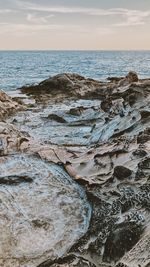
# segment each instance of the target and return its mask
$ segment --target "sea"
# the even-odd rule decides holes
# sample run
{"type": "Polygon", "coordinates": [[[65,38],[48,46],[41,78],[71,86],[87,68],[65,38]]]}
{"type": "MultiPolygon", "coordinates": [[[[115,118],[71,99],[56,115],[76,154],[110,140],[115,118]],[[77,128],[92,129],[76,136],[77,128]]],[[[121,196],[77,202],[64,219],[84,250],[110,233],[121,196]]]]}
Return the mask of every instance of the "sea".
{"type": "Polygon", "coordinates": [[[0,89],[7,91],[13,91],[20,87],[24,85],[37,84],[43,80],[48,78],[59,73],[77,73],[86,77],[93,78],[99,80],[105,80],[111,76],[124,76],[131,70],[136,71],[140,78],[146,78],[150,77],[150,50],[148,51],[0,51],[0,89]]]}

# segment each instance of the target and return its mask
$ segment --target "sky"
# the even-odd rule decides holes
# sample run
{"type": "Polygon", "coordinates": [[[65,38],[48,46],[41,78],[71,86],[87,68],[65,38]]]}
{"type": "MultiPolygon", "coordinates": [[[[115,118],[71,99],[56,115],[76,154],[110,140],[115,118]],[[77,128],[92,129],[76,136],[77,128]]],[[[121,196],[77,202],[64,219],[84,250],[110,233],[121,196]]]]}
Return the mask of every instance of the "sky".
{"type": "Polygon", "coordinates": [[[26,0],[0,0],[0,50],[150,50],[150,0],[26,0]]]}

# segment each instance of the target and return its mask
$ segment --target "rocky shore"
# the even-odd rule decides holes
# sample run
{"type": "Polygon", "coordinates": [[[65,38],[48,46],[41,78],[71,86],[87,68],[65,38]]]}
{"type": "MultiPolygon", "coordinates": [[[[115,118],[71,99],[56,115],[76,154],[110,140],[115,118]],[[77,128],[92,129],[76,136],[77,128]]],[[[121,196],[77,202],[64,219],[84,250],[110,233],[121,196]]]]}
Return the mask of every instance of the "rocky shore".
{"type": "Polygon", "coordinates": [[[18,89],[18,95],[12,98],[0,90],[0,233],[0,266],[5,267],[88,267],[150,267],[150,125],[150,79],[140,80],[135,72],[131,72],[125,77],[109,77],[107,82],[102,82],[85,78],[76,74],[60,74],[44,81],[37,85],[27,86],[18,89]]]}

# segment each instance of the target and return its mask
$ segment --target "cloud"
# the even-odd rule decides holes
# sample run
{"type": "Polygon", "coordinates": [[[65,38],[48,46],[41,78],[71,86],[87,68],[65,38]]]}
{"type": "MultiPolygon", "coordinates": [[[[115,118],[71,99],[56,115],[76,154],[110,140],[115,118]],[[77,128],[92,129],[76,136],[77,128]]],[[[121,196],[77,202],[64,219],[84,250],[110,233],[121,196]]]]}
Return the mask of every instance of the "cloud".
{"type": "MultiPolygon", "coordinates": [[[[26,17],[22,16],[20,21],[19,21],[18,25],[26,25],[21,22],[34,25],[34,32],[38,30],[38,25],[43,25],[41,24],[47,25],[47,30],[50,26],[50,22],[49,19],[53,17],[57,14],[62,14],[66,15],[67,20],[67,14],[79,14],[83,16],[102,17],[108,17],[107,23],[107,27],[100,28],[100,32],[110,32],[110,30],[121,27],[138,26],[146,24],[150,15],[150,10],[145,11],[141,10],[136,10],[124,8],[112,8],[104,9],[96,8],[78,7],[76,6],[72,7],[66,6],[62,6],[42,5],[27,1],[11,0],[14,4],[14,8],[13,12],[16,11],[21,14],[25,15],[26,17]],[[22,21],[24,17],[27,21],[22,21]],[[114,19],[118,21],[114,24],[114,19]]],[[[0,10],[0,14],[12,12],[12,10],[8,9],[0,10]]],[[[69,15],[68,24],[76,24],[75,19],[71,20],[69,15]]],[[[58,24],[60,24],[60,20],[58,17],[58,24]]],[[[12,19],[10,15],[9,21],[12,19]]],[[[81,24],[80,29],[81,27],[84,29],[81,24]]],[[[29,28],[29,32],[30,30],[32,28],[29,28]]],[[[94,20],[94,18],[91,19],[94,20]]],[[[46,29],[46,27],[43,28],[46,29]]],[[[93,31],[93,29],[90,30],[93,31]]]]}
{"type": "Polygon", "coordinates": [[[47,12],[64,13],[80,13],[90,15],[99,16],[118,15],[130,15],[130,13],[135,14],[144,15],[150,12],[149,11],[135,10],[123,8],[111,8],[105,9],[95,8],[79,7],[59,6],[41,5],[37,4],[28,2],[27,0],[26,2],[22,1],[14,0],[17,5],[18,2],[18,7],[25,9],[47,12]]]}
{"type": "Polygon", "coordinates": [[[123,15],[123,16],[125,20],[119,23],[118,23],[114,25],[120,27],[129,26],[137,26],[144,25],[149,17],[150,17],[150,10],[146,11],[134,10],[126,10],[126,11],[123,15]]]}
{"type": "Polygon", "coordinates": [[[116,11],[114,14],[114,11],[110,10],[100,10],[92,8],[72,7],[74,8],[69,7],[57,6],[43,6],[31,4],[23,6],[26,7],[28,9],[37,11],[57,13],[68,14],[77,14],[94,15],[99,15],[103,16],[107,15],[116,14],[116,11]]]}
{"type": "Polygon", "coordinates": [[[31,24],[19,23],[21,24],[15,23],[0,23],[0,35],[13,36],[17,36],[17,37],[21,36],[23,37],[28,36],[32,36],[40,32],[44,33],[46,31],[51,31],[53,32],[61,30],[61,32],[64,28],[64,25],[59,25],[51,24],[53,25],[47,24],[31,24]]]}
{"type": "MultiPolygon", "coordinates": [[[[33,3],[27,2],[29,1],[24,1],[14,0],[20,9],[24,9],[36,12],[43,12],[55,14],[55,13],[64,14],[79,14],[91,16],[100,16],[98,17],[109,16],[109,17],[113,16],[117,17],[117,18],[119,22],[113,25],[114,26],[118,27],[125,26],[131,26],[144,25],[146,22],[148,17],[150,17],[150,10],[145,11],[141,10],[137,10],[122,8],[110,8],[106,9],[94,8],[81,7],[53,6],[46,4],[48,5],[41,5],[33,3]]],[[[29,19],[31,19],[33,23],[34,17],[30,16],[29,15],[29,19]]],[[[43,24],[46,19],[42,18],[41,18],[41,22],[43,19],[43,24]]]]}
{"type": "Polygon", "coordinates": [[[0,12],[0,14],[5,14],[13,12],[13,10],[9,9],[1,9],[0,12]]]}
{"type": "Polygon", "coordinates": [[[43,17],[36,15],[38,14],[32,13],[28,13],[27,16],[27,21],[31,23],[40,24],[48,23],[49,18],[55,17],[53,16],[55,15],[51,14],[47,16],[43,16],[43,17]]]}
{"type": "Polygon", "coordinates": [[[65,35],[70,36],[79,35],[79,34],[83,35],[84,34],[89,36],[90,33],[91,37],[93,35],[97,36],[101,35],[101,36],[109,34],[113,34],[113,32],[111,29],[103,27],[95,27],[95,29],[92,29],[92,28],[88,26],[89,27],[79,25],[75,25],[57,24],[27,24],[21,23],[23,24],[11,23],[0,23],[0,35],[8,35],[9,33],[9,36],[24,36],[36,34],[40,32],[45,33],[43,32],[53,33],[65,36],[65,35]]]}

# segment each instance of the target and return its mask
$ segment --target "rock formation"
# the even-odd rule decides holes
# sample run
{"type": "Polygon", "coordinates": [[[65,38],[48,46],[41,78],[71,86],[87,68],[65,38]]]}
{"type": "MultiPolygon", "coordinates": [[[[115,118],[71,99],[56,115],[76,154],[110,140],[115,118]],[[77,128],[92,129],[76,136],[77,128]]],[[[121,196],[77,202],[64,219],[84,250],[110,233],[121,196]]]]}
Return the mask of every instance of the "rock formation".
{"type": "Polygon", "coordinates": [[[150,265],[150,232],[149,228],[150,216],[150,127],[150,79],[140,80],[135,72],[130,72],[125,78],[110,77],[106,83],[85,78],[76,74],[60,74],[44,81],[39,84],[21,88],[20,91],[25,94],[30,101],[26,104],[22,104],[13,100],[3,92],[0,92],[0,205],[0,227],[1,231],[0,246],[0,266],[9,267],[59,267],[87,266],[96,267],[104,267],[108,266],[115,267],[145,267],[150,265]]]}
{"type": "Polygon", "coordinates": [[[1,121],[5,119],[7,116],[11,115],[16,112],[20,110],[24,109],[24,107],[20,105],[20,104],[15,101],[12,100],[5,92],[1,90],[0,93],[0,119],[1,121]]]}

